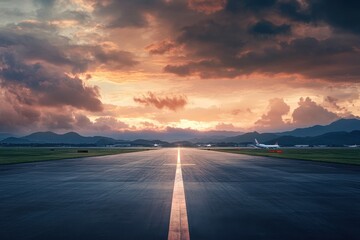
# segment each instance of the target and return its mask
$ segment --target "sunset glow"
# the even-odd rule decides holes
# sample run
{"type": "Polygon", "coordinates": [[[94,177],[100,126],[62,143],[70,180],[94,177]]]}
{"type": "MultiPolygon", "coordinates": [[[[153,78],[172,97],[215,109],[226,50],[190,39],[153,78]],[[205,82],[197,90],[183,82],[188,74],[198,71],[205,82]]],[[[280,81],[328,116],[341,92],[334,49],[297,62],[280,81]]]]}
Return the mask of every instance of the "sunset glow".
{"type": "Polygon", "coordinates": [[[243,131],[278,131],[319,124],[327,124],[339,118],[352,118],[360,116],[360,67],[360,42],[359,17],[339,1],[325,5],[325,1],[296,1],[174,0],[134,1],[67,0],[49,1],[42,0],[24,1],[0,1],[1,22],[0,35],[0,131],[21,134],[37,131],[53,131],[60,132],[75,131],[85,134],[96,134],[111,135],[125,131],[165,131],[170,128],[177,129],[243,131]],[[348,12],[347,18],[333,13],[342,10],[348,12]]]}

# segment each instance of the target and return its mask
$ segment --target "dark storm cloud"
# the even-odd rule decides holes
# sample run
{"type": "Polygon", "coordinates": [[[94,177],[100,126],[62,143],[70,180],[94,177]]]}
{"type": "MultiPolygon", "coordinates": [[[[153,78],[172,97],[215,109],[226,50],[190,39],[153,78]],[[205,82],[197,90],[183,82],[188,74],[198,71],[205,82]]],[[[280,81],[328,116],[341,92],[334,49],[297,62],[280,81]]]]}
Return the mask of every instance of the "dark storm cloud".
{"type": "Polygon", "coordinates": [[[42,127],[53,130],[62,129],[68,130],[73,129],[74,119],[72,115],[68,113],[64,114],[65,113],[47,113],[45,116],[44,114],[41,120],[42,126],[42,127]]]}
{"type": "Polygon", "coordinates": [[[117,70],[127,67],[132,67],[138,63],[132,53],[125,51],[109,48],[105,45],[81,45],[71,44],[69,39],[56,35],[56,27],[43,22],[22,22],[16,25],[9,25],[8,28],[0,29],[0,47],[6,48],[21,58],[34,61],[43,61],[58,67],[61,66],[66,71],[70,71],[74,73],[81,73],[86,71],[90,68],[95,68],[101,66],[106,69],[117,70]],[[21,32],[9,29],[21,27],[21,32]]]}
{"type": "Polygon", "coordinates": [[[196,75],[205,78],[228,77],[232,78],[255,73],[270,74],[270,75],[282,73],[302,75],[307,78],[314,78],[332,81],[357,81],[360,75],[360,70],[357,66],[360,62],[358,50],[360,40],[359,36],[343,33],[337,29],[345,30],[355,33],[360,25],[358,19],[360,15],[355,14],[353,9],[357,9],[358,2],[351,1],[347,4],[336,0],[328,4],[321,0],[313,1],[296,1],[288,0],[284,1],[268,0],[263,1],[243,0],[228,0],[224,8],[199,19],[188,14],[192,7],[180,8],[175,18],[169,15],[170,8],[166,4],[156,1],[142,5],[140,0],[130,4],[141,5],[137,11],[150,13],[158,19],[167,20],[174,23],[172,27],[174,38],[150,45],[152,53],[159,54],[169,53],[173,49],[183,49],[182,56],[187,56],[181,60],[164,66],[164,71],[176,74],[180,76],[196,75]],[[327,37],[318,38],[314,36],[298,35],[302,28],[311,27],[315,29],[320,24],[330,27],[330,33],[327,37]],[[161,16],[156,15],[155,6],[162,12],[161,16]],[[345,10],[349,10],[349,21],[347,20],[345,10]],[[186,19],[186,25],[179,19],[186,19]]]}
{"type": "MultiPolygon", "coordinates": [[[[134,0],[130,1],[124,0],[110,0],[106,1],[98,0],[92,0],[93,14],[98,22],[104,27],[109,29],[126,28],[143,28],[150,27],[151,19],[155,19],[160,22],[163,28],[171,28],[175,31],[182,27],[192,23],[197,20],[206,18],[206,14],[203,12],[217,12],[213,8],[220,10],[222,9],[217,7],[216,0],[203,0],[204,2],[200,8],[198,3],[194,8],[194,1],[178,0],[173,0],[169,1],[163,0],[134,0]]],[[[225,0],[218,0],[218,2],[222,2],[225,0]]]]}
{"type": "Polygon", "coordinates": [[[131,67],[139,63],[134,59],[134,55],[131,53],[126,51],[116,50],[107,50],[106,48],[99,46],[88,46],[88,52],[92,53],[92,56],[97,60],[97,64],[105,64],[105,67],[109,69],[117,70],[121,69],[125,67],[131,67]]]}
{"type": "Polygon", "coordinates": [[[227,1],[226,10],[233,13],[237,13],[242,12],[245,10],[251,10],[256,11],[265,9],[270,8],[276,4],[277,0],[229,0],[227,1]]]}
{"type": "MultiPolygon", "coordinates": [[[[59,48],[55,46],[45,39],[40,39],[31,35],[27,34],[17,34],[11,31],[4,30],[0,31],[0,47],[1,47],[13,50],[16,54],[23,57],[27,59],[40,60],[44,60],[53,64],[62,65],[66,64],[71,65],[72,63],[64,54],[59,48]]],[[[25,23],[25,25],[31,28],[35,27],[34,24],[29,23],[25,23]]]]}
{"type": "Polygon", "coordinates": [[[162,1],[158,0],[151,1],[145,0],[121,1],[112,0],[114,1],[94,1],[93,5],[94,9],[94,14],[101,17],[105,21],[106,27],[111,28],[136,27],[146,27],[148,24],[145,13],[149,11],[153,11],[157,6],[162,4],[162,1]]]}
{"type": "Polygon", "coordinates": [[[47,106],[62,106],[64,105],[91,111],[102,111],[102,104],[99,98],[99,92],[97,88],[84,85],[81,79],[74,77],[70,77],[56,69],[45,67],[41,64],[27,64],[18,59],[11,53],[4,51],[0,53],[0,84],[1,88],[7,89],[16,96],[19,102],[23,104],[47,106]]]}
{"type": "Polygon", "coordinates": [[[186,75],[197,74],[203,77],[234,77],[253,73],[274,74],[282,73],[295,74],[299,74],[311,78],[318,78],[335,81],[348,81],[357,82],[360,76],[360,70],[358,67],[360,63],[360,56],[358,52],[359,43],[352,39],[341,39],[331,38],[323,40],[318,40],[314,38],[302,38],[296,39],[289,42],[281,42],[276,46],[258,50],[249,50],[245,53],[239,56],[235,56],[231,54],[225,55],[212,55],[217,60],[206,60],[195,62],[190,62],[180,65],[169,65],[165,67],[165,71],[174,73],[180,75],[186,75]]]}
{"type": "Polygon", "coordinates": [[[297,21],[301,21],[311,23],[315,23],[324,22],[335,28],[336,28],[352,32],[360,35],[360,16],[358,12],[360,5],[360,1],[354,0],[342,1],[344,0],[335,0],[327,1],[325,0],[305,1],[305,4],[300,4],[299,1],[293,0],[283,2],[279,3],[279,7],[281,14],[292,19],[297,21]]]}
{"type": "Polygon", "coordinates": [[[193,25],[189,26],[183,28],[177,40],[180,44],[185,44],[190,47],[193,47],[194,49],[198,48],[197,53],[202,55],[217,54],[233,54],[242,48],[244,44],[244,40],[242,28],[237,22],[233,21],[216,21],[209,19],[211,20],[202,21],[193,25]]]}
{"type": "Polygon", "coordinates": [[[357,51],[353,46],[359,43],[337,39],[318,40],[314,38],[303,38],[293,40],[289,43],[284,42],[280,43],[279,47],[269,48],[262,51],[253,51],[246,54],[239,58],[235,65],[237,68],[246,73],[257,72],[274,74],[279,73],[297,73],[310,78],[322,78],[337,81],[357,81],[360,76],[360,72],[357,66],[360,62],[360,56],[357,51]]]}
{"type": "Polygon", "coordinates": [[[18,101],[10,94],[1,94],[1,88],[0,91],[0,106],[1,104],[0,113],[0,132],[14,132],[28,128],[35,125],[39,120],[40,122],[41,112],[38,110],[18,103],[18,101]]]}
{"type": "MultiPolygon", "coordinates": [[[[159,0],[109,1],[91,0],[93,11],[88,13],[77,11],[66,10],[58,13],[66,19],[79,19],[79,22],[91,19],[96,22],[106,30],[110,28],[148,28],[154,21],[172,34],[173,39],[166,38],[150,45],[147,49],[151,54],[177,54],[181,56],[180,60],[164,66],[164,71],[174,73],[180,76],[197,75],[204,78],[209,77],[236,77],[253,73],[272,74],[284,73],[301,75],[310,78],[317,78],[335,81],[356,81],[360,74],[357,65],[359,61],[359,36],[343,33],[360,33],[360,16],[356,11],[360,5],[359,1],[291,0],[212,0],[190,1],[179,0],[167,1],[159,0]],[[320,25],[329,27],[331,32],[328,36],[320,38],[313,36],[299,35],[301,29],[311,27],[315,29],[320,25]]],[[[66,56],[58,59],[64,61],[68,61],[72,68],[72,72],[83,72],[92,67],[99,66],[113,70],[134,66],[137,62],[132,54],[124,51],[116,50],[107,50],[99,46],[75,47],[65,50],[66,56]]],[[[54,8],[61,6],[62,2],[35,0],[40,9],[47,9],[52,12],[54,8]]],[[[50,16],[41,16],[45,19],[50,16]]]]}
{"type": "Polygon", "coordinates": [[[287,24],[277,25],[276,25],[271,22],[266,20],[262,20],[258,22],[250,27],[249,30],[250,33],[256,35],[269,35],[286,34],[290,33],[291,29],[291,26],[287,24]]]}
{"type": "Polygon", "coordinates": [[[307,22],[314,20],[312,16],[308,7],[303,6],[297,1],[289,0],[291,1],[280,2],[278,5],[279,12],[284,16],[296,21],[307,22]]]}

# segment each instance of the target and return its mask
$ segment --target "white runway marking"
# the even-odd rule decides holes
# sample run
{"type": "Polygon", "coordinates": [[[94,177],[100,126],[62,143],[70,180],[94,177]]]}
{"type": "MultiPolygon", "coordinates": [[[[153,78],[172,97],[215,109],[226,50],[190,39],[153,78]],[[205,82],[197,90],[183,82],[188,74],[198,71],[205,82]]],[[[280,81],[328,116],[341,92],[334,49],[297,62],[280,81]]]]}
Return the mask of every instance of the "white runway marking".
{"type": "Polygon", "coordinates": [[[172,203],[171,209],[170,222],[169,227],[168,240],[190,240],[188,221],[185,194],[183,180],[182,176],[181,163],[180,148],[178,148],[178,152],[176,168],[176,172],[174,184],[172,203]]]}

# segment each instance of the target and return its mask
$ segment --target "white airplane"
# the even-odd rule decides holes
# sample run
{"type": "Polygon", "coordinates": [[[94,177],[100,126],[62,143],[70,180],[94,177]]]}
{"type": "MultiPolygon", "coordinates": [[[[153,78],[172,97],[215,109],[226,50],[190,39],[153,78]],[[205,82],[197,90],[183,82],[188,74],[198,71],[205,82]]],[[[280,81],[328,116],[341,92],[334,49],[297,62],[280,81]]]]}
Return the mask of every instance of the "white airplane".
{"type": "Polygon", "coordinates": [[[261,144],[256,140],[258,139],[255,139],[255,147],[259,148],[270,149],[276,149],[281,147],[276,143],[275,145],[271,145],[261,144]]]}

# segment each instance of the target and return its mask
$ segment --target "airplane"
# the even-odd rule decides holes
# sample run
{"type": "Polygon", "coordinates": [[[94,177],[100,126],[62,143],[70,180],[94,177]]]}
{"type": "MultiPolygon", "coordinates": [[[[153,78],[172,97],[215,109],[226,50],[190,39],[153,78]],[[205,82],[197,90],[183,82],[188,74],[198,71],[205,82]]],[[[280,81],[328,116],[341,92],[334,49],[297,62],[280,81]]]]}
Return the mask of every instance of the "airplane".
{"type": "Polygon", "coordinates": [[[255,147],[257,148],[272,149],[276,149],[281,147],[276,143],[275,145],[271,145],[261,144],[256,140],[258,139],[255,139],[255,144],[256,142],[255,147]]]}

